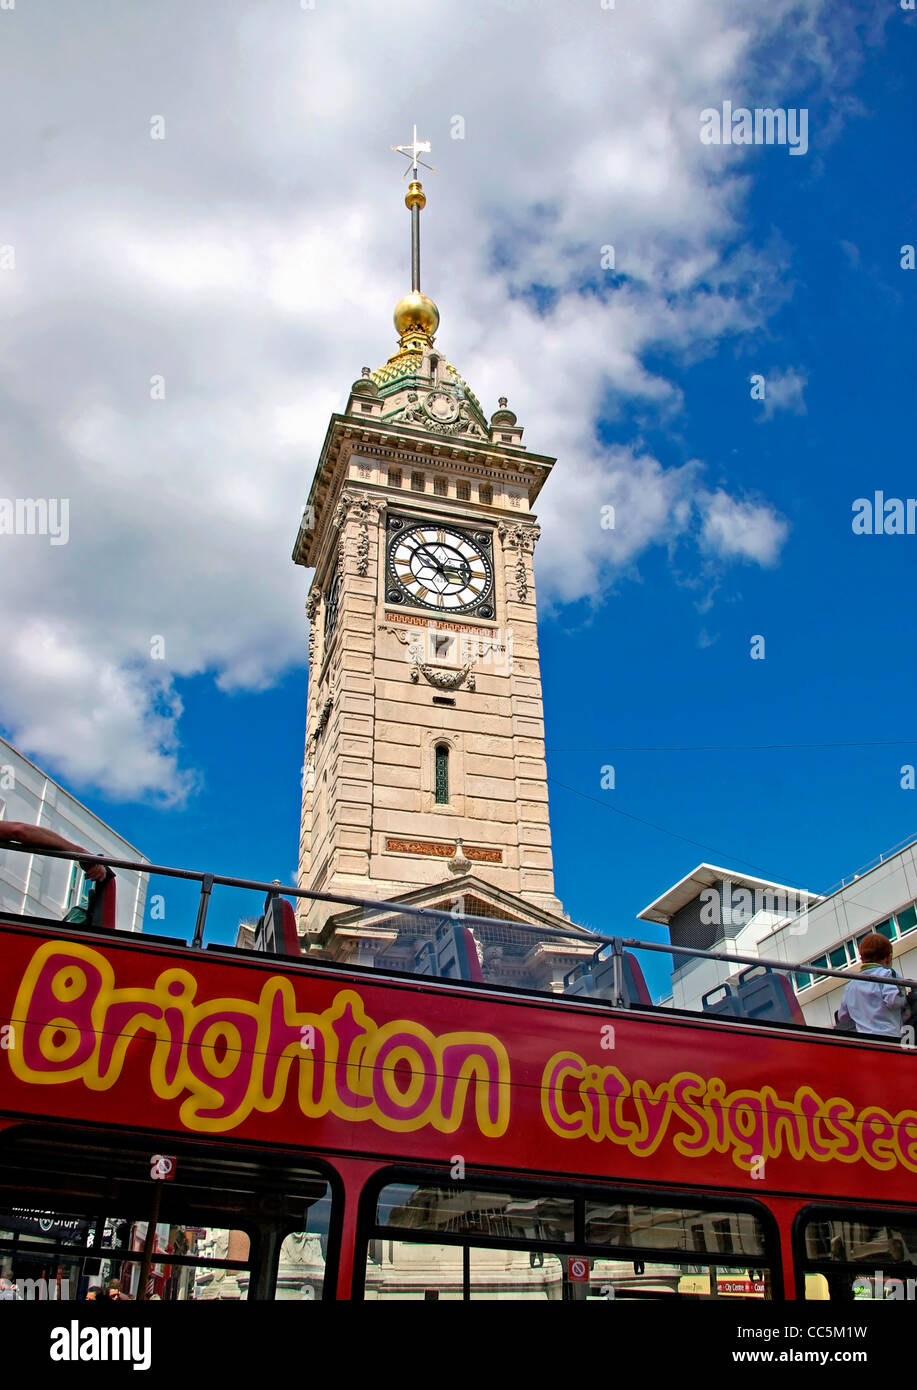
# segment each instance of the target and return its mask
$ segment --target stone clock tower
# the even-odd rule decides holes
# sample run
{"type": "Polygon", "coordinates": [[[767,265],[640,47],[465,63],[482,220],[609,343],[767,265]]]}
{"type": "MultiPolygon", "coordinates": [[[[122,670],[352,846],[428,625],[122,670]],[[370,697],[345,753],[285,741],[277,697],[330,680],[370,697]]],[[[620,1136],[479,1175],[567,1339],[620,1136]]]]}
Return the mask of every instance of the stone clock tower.
{"type": "MultiPolygon", "coordinates": [[[[529,980],[556,988],[564,970],[594,948],[550,940],[550,927],[572,930],[554,893],[533,561],[539,530],[531,510],[555,459],[527,451],[517,419],[503,398],[488,422],[475,395],[435,342],[440,312],[420,290],[420,213],[427,199],[415,176],[404,199],[412,218],[413,288],[394,309],[398,349],[380,369],[363,368],[343,411],[331,418],[293,554],[295,563],[315,569],[309,597],[309,677],[300,846],[300,888],[461,910],[508,924],[481,947],[508,981],[529,980]]],[[[300,921],[310,948],[341,959],[406,964],[417,919],[375,916],[314,902],[300,921]]],[[[406,148],[416,176],[418,143],[406,148]]]]}

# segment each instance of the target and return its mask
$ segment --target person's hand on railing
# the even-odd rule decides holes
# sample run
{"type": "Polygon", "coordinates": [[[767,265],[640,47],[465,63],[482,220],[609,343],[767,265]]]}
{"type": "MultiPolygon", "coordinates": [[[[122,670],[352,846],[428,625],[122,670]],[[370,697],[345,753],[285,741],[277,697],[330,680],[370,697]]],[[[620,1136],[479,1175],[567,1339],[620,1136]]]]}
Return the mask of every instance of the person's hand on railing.
{"type": "Polygon", "coordinates": [[[95,882],[103,882],[109,872],[106,868],[89,857],[90,852],[46,827],[20,822],[0,820],[0,842],[16,843],[38,848],[42,846],[75,851],[88,857],[79,860],[80,866],[87,878],[95,882]]]}

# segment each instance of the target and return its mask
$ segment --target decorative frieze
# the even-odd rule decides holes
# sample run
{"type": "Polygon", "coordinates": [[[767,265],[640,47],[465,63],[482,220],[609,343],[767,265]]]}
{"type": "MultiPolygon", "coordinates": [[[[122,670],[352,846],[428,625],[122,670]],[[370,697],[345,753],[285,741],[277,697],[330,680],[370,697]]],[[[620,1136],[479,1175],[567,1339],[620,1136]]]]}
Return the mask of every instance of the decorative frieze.
{"type": "Polygon", "coordinates": [[[476,862],[503,863],[503,850],[480,846],[463,845],[460,840],[451,844],[433,841],[387,837],[385,841],[385,852],[423,855],[447,859],[464,856],[468,861],[476,862]]]}

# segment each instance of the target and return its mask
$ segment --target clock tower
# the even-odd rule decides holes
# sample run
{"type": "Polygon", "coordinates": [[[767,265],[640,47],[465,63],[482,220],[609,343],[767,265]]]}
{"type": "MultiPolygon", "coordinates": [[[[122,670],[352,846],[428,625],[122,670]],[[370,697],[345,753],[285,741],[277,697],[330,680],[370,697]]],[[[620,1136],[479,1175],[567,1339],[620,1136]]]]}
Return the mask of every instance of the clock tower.
{"type": "MultiPolygon", "coordinates": [[[[403,149],[414,167],[405,200],[412,222],[412,289],[394,309],[398,348],[385,364],[354,381],[344,412],[331,417],[292,558],[315,571],[306,607],[309,624],[309,675],[300,844],[300,888],[461,910],[535,932],[521,944],[538,957],[539,927],[571,929],[554,891],[533,563],[539,531],[532,508],[555,460],[529,451],[505,398],[488,421],[477,398],[437,343],[439,309],[420,289],[420,214],[427,200],[417,174],[419,142],[403,149]]],[[[366,914],[315,901],[302,911],[307,948],[363,963],[405,964],[411,948],[410,918],[369,923],[366,914]]],[[[565,969],[592,949],[557,942],[529,973],[556,989],[565,969]]],[[[515,956],[490,942],[493,959],[515,956]]]]}

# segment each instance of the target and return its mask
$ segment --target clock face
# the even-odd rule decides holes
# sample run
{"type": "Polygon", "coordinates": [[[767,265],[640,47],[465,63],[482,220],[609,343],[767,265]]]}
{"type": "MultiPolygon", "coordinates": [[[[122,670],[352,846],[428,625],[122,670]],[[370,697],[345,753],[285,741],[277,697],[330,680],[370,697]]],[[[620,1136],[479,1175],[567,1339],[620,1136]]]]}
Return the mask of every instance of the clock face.
{"type": "Polygon", "coordinates": [[[493,589],[493,569],[489,551],[489,538],[483,535],[479,538],[463,531],[433,523],[415,524],[394,521],[395,531],[389,542],[387,598],[395,602],[406,602],[443,612],[465,612],[478,608],[482,616],[493,617],[492,606],[485,604],[493,589]]]}

